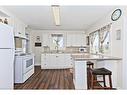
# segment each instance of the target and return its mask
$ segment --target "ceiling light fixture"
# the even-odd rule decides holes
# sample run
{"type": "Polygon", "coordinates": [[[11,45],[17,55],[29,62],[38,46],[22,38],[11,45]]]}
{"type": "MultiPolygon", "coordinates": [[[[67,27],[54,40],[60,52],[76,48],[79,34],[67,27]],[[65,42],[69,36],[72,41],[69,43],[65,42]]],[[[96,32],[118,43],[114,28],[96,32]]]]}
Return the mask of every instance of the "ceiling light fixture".
{"type": "Polygon", "coordinates": [[[55,22],[55,25],[58,26],[60,25],[60,6],[58,5],[52,5],[52,9],[55,22]]]}

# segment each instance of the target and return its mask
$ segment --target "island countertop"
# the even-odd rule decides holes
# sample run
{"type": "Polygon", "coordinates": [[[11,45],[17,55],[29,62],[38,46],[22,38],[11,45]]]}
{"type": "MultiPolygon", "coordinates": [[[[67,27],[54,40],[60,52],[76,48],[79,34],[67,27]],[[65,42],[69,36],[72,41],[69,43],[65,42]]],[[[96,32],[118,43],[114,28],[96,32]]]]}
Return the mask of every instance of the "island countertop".
{"type": "Polygon", "coordinates": [[[122,60],[122,58],[120,58],[108,56],[97,54],[83,53],[85,54],[73,54],[71,55],[72,57],[75,61],[79,61],[92,60],[122,60]]]}

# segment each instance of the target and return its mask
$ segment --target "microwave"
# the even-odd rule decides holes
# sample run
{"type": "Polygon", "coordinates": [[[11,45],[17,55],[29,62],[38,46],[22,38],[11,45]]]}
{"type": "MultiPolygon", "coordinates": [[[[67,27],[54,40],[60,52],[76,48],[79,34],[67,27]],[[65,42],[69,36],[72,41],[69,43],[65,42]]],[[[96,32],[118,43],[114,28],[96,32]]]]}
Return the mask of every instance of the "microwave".
{"type": "Polygon", "coordinates": [[[87,52],[87,48],[79,48],[79,52],[87,52]]]}

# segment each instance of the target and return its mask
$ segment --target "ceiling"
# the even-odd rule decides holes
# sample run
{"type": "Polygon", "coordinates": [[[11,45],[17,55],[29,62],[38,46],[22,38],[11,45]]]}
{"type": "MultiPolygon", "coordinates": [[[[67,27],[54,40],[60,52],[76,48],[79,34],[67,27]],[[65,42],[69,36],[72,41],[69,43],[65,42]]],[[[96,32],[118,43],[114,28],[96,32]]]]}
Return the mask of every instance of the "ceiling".
{"type": "Polygon", "coordinates": [[[84,30],[88,28],[89,28],[89,26],[97,21],[101,18],[108,14],[114,7],[112,6],[60,6],[60,19],[61,25],[59,26],[55,26],[55,24],[52,11],[51,6],[4,6],[4,8],[5,8],[14,14],[20,19],[27,24],[33,29],[55,29],[72,30],[84,30]]]}

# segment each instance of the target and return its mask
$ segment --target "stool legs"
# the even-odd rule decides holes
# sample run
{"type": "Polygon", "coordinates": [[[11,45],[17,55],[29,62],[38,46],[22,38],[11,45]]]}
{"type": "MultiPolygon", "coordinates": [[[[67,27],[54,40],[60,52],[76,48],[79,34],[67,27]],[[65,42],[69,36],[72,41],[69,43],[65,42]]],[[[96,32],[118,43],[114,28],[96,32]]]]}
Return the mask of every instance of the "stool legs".
{"type": "Polygon", "coordinates": [[[105,75],[103,75],[103,79],[104,87],[106,87],[105,75]]]}
{"type": "Polygon", "coordinates": [[[90,89],[90,84],[91,86],[90,81],[90,72],[88,67],[87,69],[87,88],[90,89]]]}
{"type": "MultiPolygon", "coordinates": [[[[108,88],[111,89],[112,89],[112,82],[111,75],[107,75],[109,76],[109,86],[111,87],[106,87],[106,84],[105,75],[103,75],[103,79],[104,87],[97,87],[97,90],[98,89],[102,89],[100,88],[105,89],[107,88],[108,90],[108,88]]],[[[96,87],[93,86],[95,86],[95,82],[99,82],[96,80],[95,79],[95,78],[93,74],[91,74],[90,85],[91,90],[92,89],[96,89],[96,87]]]]}
{"type": "Polygon", "coordinates": [[[109,75],[109,78],[110,88],[112,88],[112,82],[111,75],[109,75]]]}
{"type": "Polygon", "coordinates": [[[91,89],[94,89],[94,77],[91,73],[91,89]]]}

